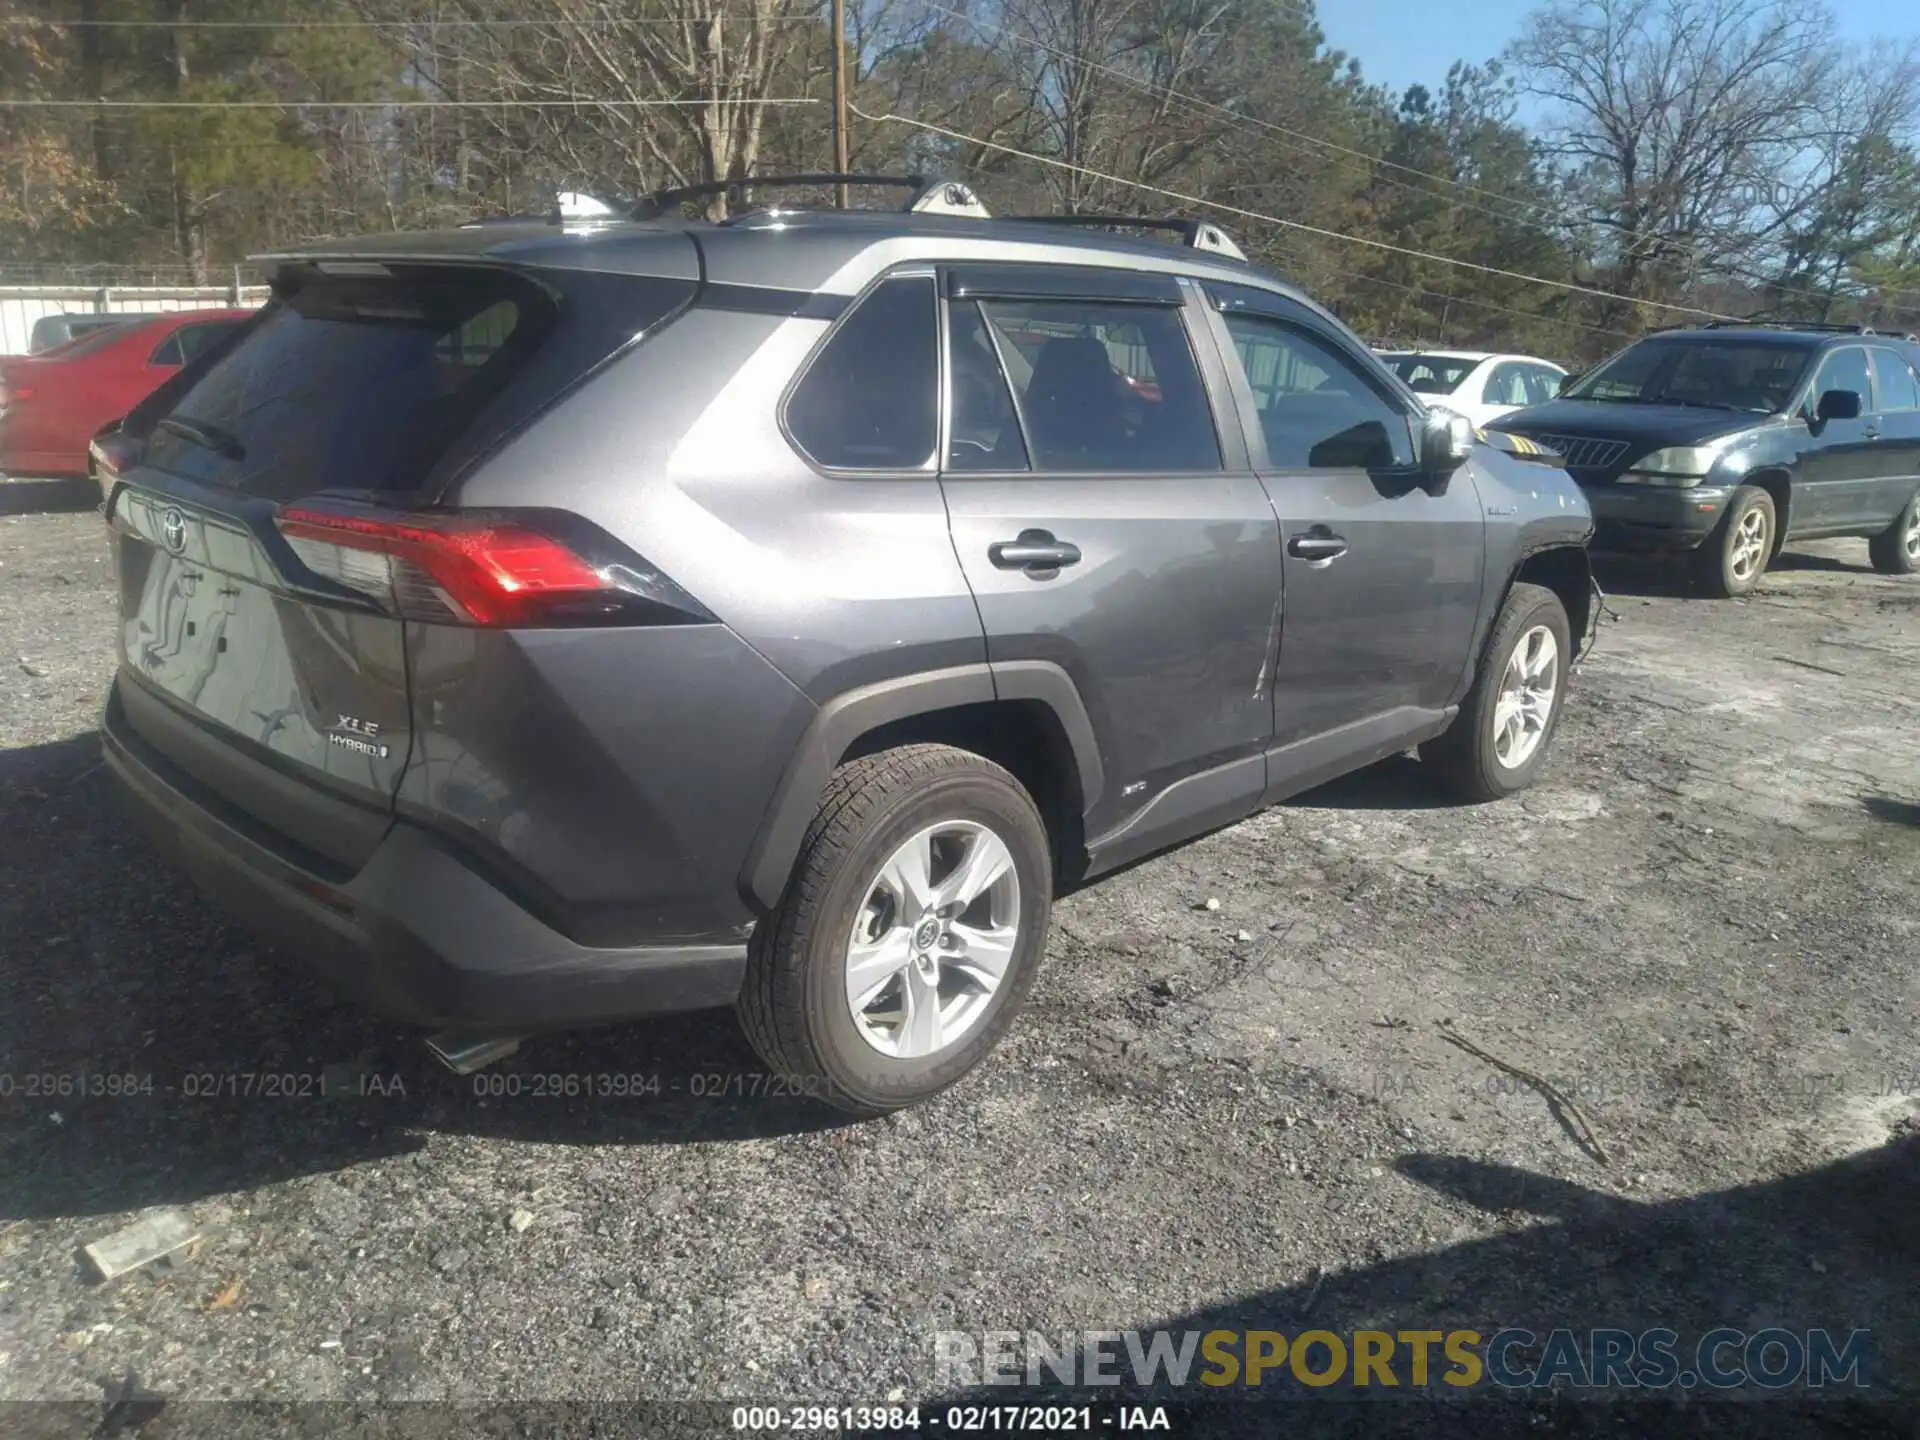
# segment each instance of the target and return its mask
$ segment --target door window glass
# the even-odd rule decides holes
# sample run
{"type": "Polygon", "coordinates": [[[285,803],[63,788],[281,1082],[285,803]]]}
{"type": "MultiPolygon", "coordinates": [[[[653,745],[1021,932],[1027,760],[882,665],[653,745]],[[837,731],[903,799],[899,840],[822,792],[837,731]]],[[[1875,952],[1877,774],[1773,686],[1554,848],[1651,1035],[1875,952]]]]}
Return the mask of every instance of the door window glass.
{"type": "Polygon", "coordinates": [[[833,469],[920,470],[932,459],[936,445],[938,408],[938,341],[935,285],[931,277],[901,277],[883,281],[844,319],[810,365],[788,404],[787,423],[793,439],[814,462],[833,469]]]}
{"type": "Polygon", "coordinates": [[[950,471],[999,471],[1027,469],[1027,451],[1003,366],[976,302],[960,302],[951,306],[949,328],[951,404],[951,433],[947,465],[950,471]]]}
{"type": "Polygon", "coordinates": [[[1386,468],[1413,464],[1412,436],[1404,414],[1382,397],[1344,355],[1300,330],[1260,316],[1238,312],[1225,317],[1254,398],[1272,467],[1284,469],[1352,467],[1386,468]]]}
{"type": "Polygon", "coordinates": [[[1561,373],[1543,366],[1526,367],[1525,375],[1527,404],[1542,404],[1556,397],[1564,377],[1561,373]]]}
{"type": "Polygon", "coordinates": [[[1859,395],[1862,412],[1873,410],[1873,398],[1866,351],[1858,346],[1848,346],[1830,353],[1820,367],[1811,399],[1816,407],[1822,394],[1833,390],[1851,391],[1859,395]]]}
{"type": "Polygon", "coordinates": [[[1517,364],[1510,363],[1497,366],[1489,377],[1483,393],[1483,403],[1506,406],[1522,406],[1529,403],[1526,382],[1528,367],[1517,364]]]}
{"type": "Polygon", "coordinates": [[[1179,311],[1155,306],[1085,302],[986,302],[981,307],[1020,408],[1035,470],[1143,473],[1218,470],[1223,462],[1206,395],[1179,311]]]}
{"type": "Polygon", "coordinates": [[[1872,365],[1879,396],[1878,409],[1882,412],[1915,410],[1920,408],[1920,382],[1907,362],[1891,350],[1876,348],[1872,353],[1872,365]]]}

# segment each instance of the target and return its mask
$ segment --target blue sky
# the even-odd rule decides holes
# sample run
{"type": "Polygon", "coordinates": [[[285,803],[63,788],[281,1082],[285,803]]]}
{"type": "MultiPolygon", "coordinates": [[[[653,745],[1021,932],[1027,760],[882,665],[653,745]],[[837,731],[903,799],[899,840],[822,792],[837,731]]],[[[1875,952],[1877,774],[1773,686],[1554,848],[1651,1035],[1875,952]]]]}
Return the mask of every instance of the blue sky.
{"type": "MultiPolygon", "coordinates": [[[[1357,56],[1368,79],[1388,85],[1397,93],[1415,82],[1437,89],[1454,59],[1481,61],[1498,54],[1518,31],[1535,0],[1320,0],[1317,15],[1330,44],[1357,56]]],[[[1879,37],[1907,41],[1920,39],[1920,4],[1870,5],[1844,0],[1837,7],[1837,39],[1855,44],[1879,37]]]]}

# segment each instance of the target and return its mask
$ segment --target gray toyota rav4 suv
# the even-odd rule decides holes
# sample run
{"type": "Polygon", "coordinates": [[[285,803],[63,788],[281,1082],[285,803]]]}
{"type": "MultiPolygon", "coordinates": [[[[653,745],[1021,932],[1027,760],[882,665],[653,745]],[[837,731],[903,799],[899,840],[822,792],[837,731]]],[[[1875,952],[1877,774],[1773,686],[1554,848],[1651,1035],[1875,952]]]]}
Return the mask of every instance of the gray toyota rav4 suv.
{"type": "Polygon", "coordinates": [[[321,245],[265,259],[274,299],[250,325],[177,377],[97,448],[118,575],[120,668],[104,716],[106,756],[166,853],[246,920],[390,1016],[482,1037],[732,1004],[768,1064],[827,1101],[867,1114],[922,1099],[966,1073],[1002,1036],[1035,976],[1057,892],[1410,746],[1458,793],[1492,799],[1528,784],[1546,752],[1592,609],[1588,506],[1558,464],[1422,405],[1346,328],[1303,294],[1245,262],[1214,227],[1181,222],[1174,245],[1089,224],[987,218],[963,187],[943,185],[899,211],[756,209],[716,224],[654,202],[640,221],[498,223],[321,245]]]}

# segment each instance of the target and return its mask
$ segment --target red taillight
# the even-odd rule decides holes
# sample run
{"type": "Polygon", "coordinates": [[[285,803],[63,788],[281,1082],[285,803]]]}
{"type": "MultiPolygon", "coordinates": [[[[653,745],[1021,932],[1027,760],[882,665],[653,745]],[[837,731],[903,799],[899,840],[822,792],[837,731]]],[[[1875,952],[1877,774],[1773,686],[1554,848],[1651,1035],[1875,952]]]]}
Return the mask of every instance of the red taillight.
{"type": "Polygon", "coordinates": [[[619,610],[627,587],[558,540],[522,524],[496,518],[452,514],[401,518],[296,507],[281,512],[276,524],[305,565],[329,579],[390,603],[409,618],[509,627],[549,624],[559,615],[576,621],[595,611],[619,610]]]}

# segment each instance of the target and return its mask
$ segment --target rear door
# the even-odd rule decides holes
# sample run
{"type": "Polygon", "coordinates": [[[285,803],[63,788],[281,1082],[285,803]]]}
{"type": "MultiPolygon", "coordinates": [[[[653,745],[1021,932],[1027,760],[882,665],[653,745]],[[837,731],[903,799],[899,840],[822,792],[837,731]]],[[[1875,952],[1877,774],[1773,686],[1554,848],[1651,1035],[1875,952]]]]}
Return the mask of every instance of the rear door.
{"type": "Polygon", "coordinates": [[[1281,581],[1276,520],[1229,414],[1217,425],[1202,366],[1224,395],[1219,357],[1210,344],[1195,347],[1190,321],[1205,322],[1198,295],[1167,275],[1070,267],[956,266],[945,275],[949,410],[942,479],[956,552],[978,603],[992,664],[1042,660],[1065,669],[1084,699],[1104,763],[1105,790],[1087,818],[1088,842],[1103,866],[1253,810],[1264,787],[1264,752],[1272,726],[1268,681],[1281,581]]]}
{"type": "Polygon", "coordinates": [[[1907,359],[1890,346],[1874,346],[1870,353],[1875,382],[1877,413],[1874,420],[1880,432],[1869,523],[1892,523],[1920,486],[1920,377],[1907,359]]]}
{"type": "Polygon", "coordinates": [[[389,575],[387,556],[316,543],[283,521],[289,501],[405,509],[432,498],[443,474],[499,437],[501,413],[523,408],[631,336],[643,320],[571,300],[527,275],[497,268],[323,262],[283,276],[274,304],[245,337],[130,418],[128,430],[145,443],[137,464],[123,472],[108,505],[120,591],[118,703],[136,736],[206,790],[341,865],[356,866],[381,838],[409,752],[412,729],[402,607],[369,597],[369,574],[389,575]],[[589,335],[581,354],[567,355],[567,321],[589,335]]]}
{"type": "Polygon", "coordinates": [[[1416,416],[1371,366],[1357,345],[1303,306],[1250,287],[1219,285],[1209,289],[1244,375],[1258,469],[1281,523],[1285,604],[1274,692],[1274,740],[1269,782],[1279,791],[1346,768],[1361,754],[1390,754],[1439,723],[1465,673],[1483,598],[1484,518],[1469,466],[1457,471],[1443,494],[1430,494],[1419,483],[1414,442],[1416,416]]]}

